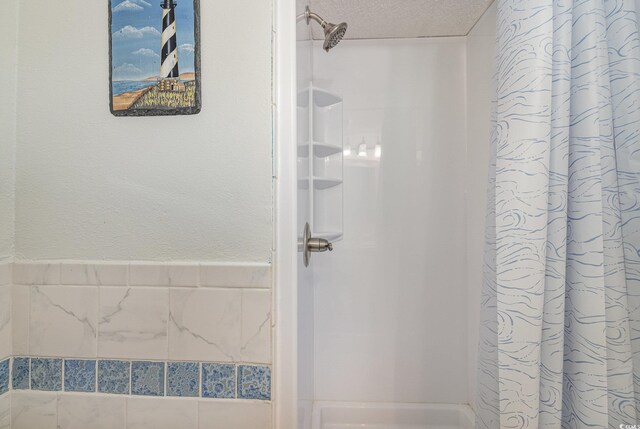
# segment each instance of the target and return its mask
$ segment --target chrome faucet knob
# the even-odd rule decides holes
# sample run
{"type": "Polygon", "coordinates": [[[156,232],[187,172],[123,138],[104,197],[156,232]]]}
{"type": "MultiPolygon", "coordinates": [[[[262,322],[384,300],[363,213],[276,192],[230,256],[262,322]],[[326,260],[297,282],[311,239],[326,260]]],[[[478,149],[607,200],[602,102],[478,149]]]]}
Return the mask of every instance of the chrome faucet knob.
{"type": "Polygon", "coordinates": [[[328,240],[320,238],[310,238],[307,242],[307,247],[310,252],[318,252],[331,251],[333,250],[333,246],[328,240]]]}
{"type": "Polygon", "coordinates": [[[311,232],[310,227],[308,223],[306,223],[302,242],[302,246],[299,247],[299,251],[303,251],[303,261],[306,268],[308,266],[312,251],[313,253],[318,252],[333,251],[333,245],[328,240],[321,238],[311,238],[311,232]]]}

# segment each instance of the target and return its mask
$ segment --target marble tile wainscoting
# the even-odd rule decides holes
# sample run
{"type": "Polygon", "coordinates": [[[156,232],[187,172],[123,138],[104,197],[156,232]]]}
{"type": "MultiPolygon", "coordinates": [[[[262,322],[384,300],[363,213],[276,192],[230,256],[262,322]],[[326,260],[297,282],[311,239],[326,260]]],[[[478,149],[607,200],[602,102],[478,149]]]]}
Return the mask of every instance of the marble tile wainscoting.
{"type": "Polygon", "coordinates": [[[187,264],[63,262],[45,263],[34,261],[0,265],[0,353],[0,429],[70,429],[91,427],[97,429],[202,429],[206,428],[271,429],[271,292],[272,274],[268,264],[187,264]]]}

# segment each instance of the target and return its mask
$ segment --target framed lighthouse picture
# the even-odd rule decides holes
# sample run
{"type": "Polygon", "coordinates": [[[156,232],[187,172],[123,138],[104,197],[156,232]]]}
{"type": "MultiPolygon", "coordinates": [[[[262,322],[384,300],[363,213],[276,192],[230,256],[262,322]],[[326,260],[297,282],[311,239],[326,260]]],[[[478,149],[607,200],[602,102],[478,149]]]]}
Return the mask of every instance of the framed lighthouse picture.
{"type": "Polygon", "coordinates": [[[110,52],[110,109],[115,116],[149,116],[198,114],[201,107],[200,84],[199,0],[109,0],[110,52]]]}

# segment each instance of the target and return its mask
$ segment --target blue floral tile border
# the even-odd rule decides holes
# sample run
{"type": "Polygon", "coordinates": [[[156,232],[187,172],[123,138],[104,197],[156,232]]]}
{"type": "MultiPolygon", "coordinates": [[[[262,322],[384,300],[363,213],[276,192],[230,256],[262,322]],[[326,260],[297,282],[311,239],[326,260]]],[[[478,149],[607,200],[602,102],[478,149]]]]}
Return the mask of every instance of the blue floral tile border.
{"type": "Polygon", "coordinates": [[[96,388],[96,360],[78,360],[70,359],[64,361],[64,390],[74,392],[95,392],[96,388]]]}
{"type": "MultiPolygon", "coordinates": [[[[167,390],[167,396],[194,397],[200,396],[199,384],[200,370],[200,364],[193,362],[167,362],[167,376],[166,380],[167,390]]],[[[203,367],[210,364],[202,364],[203,367]]]]}
{"type": "Polygon", "coordinates": [[[7,359],[0,361],[0,395],[1,395],[9,391],[10,383],[9,384],[10,374],[10,360],[8,357],[7,359]]]}
{"type": "Polygon", "coordinates": [[[165,374],[165,362],[137,361],[132,362],[131,377],[131,394],[145,396],[164,396],[165,374]]]}
{"type": "Polygon", "coordinates": [[[271,375],[269,367],[263,366],[240,365],[238,368],[238,398],[245,399],[250,399],[269,400],[270,398],[271,375]]]}
{"type": "Polygon", "coordinates": [[[12,388],[15,390],[19,390],[30,389],[30,359],[22,357],[13,358],[12,369],[12,388]]]}
{"type": "Polygon", "coordinates": [[[117,394],[129,394],[130,390],[130,369],[131,363],[127,361],[115,360],[100,360],[98,363],[98,391],[102,393],[117,394]]]}
{"type": "Polygon", "coordinates": [[[62,359],[32,358],[31,361],[31,390],[54,391],[58,391],[62,390],[62,359]]]}
{"type": "Polygon", "coordinates": [[[271,370],[269,366],[226,363],[196,362],[135,361],[102,359],[72,359],[29,357],[12,357],[0,361],[0,396],[10,390],[30,390],[79,392],[164,397],[183,397],[229,399],[271,400],[271,370]]]}
{"type": "Polygon", "coordinates": [[[231,364],[202,363],[202,397],[209,398],[236,398],[236,366],[231,364]]]}

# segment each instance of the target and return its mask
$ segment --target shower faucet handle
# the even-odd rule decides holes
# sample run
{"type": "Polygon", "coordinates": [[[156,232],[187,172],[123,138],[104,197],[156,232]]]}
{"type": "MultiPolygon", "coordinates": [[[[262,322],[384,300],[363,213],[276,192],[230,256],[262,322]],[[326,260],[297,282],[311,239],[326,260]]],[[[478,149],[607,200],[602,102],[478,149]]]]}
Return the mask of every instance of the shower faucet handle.
{"type": "Polygon", "coordinates": [[[332,251],[333,249],[332,243],[325,239],[319,238],[310,238],[307,242],[307,248],[312,252],[317,252],[332,251]]]}
{"type": "Polygon", "coordinates": [[[300,249],[303,253],[303,258],[304,266],[308,267],[312,252],[314,253],[318,252],[333,251],[333,245],[328,240],[321,238],[311,238],[311,232],[310,227],[307,222],[305,225],[303,237],[302,248],[300,249]]]}

